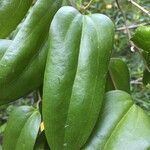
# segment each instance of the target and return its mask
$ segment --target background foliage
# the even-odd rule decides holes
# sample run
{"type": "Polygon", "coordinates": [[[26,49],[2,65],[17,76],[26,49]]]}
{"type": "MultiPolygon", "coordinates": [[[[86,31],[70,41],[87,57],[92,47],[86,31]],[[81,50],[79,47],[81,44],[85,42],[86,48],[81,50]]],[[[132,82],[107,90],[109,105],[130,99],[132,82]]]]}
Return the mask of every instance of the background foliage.
{"type": "MultiPolygon", "coordinates": [[[[115,0],[94,0],[89,9],[87,10],[93,13],[103,13],[110,17],[113,21],[116,27],[115,42],[113,53],[113,57],[117,57],[121,58],[126,62],[128,66],[130,71],[131,81],[130,80],[132,93],[133,98],[136,102],[138,104],[147,110],[150,110],[150,101],[149,103],[150,97],[150,88],[149,86],[145,87],[142,83],[142,79],[144,67],[144,64],[142,58],[139,54],[138,52],[132,52],[130,48],[132,48],[131,47],[125,26],[125,23],[129,28],[131,36],[132,36],[135,31],[136,27],[140,25],[149,25],[150,21],[150,17],[142,11],[133,5],[128,1],[127,0],[123,1],[122,0],[118,0],[121,10],[117,7],[117,4],[115,0]],[[126,21],[125,19],[122,13],[122,12],[126,15],[126,21]]],[[[135,0],[137,1],[134,1],[147,10],[150,10],[150,5],[149,0],[135,0]]],[[[85,5],[90,1],[84,1],[85,5]]]]}

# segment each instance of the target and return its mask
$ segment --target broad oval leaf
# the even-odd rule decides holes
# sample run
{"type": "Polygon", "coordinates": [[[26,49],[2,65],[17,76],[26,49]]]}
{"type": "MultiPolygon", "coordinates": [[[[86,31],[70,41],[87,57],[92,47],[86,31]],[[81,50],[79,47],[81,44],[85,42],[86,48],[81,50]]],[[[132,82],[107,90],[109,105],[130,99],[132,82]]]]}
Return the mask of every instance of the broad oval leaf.
{"type": "Polygon", "coordinates": [[[129,70],[127,65],[122,59],[118,58],[111,58],[110,64],[109,65],[109,69],[106,85],[106,91],[115,90],[115,89],[120,90],[126,91],[126,92],[130,93],[130,77],[129,70]]]}
{"type": "Polygon", "coordinates": [[[4,140],[3,149],[6,150],[33,150],[33,149],[36,139],[38,133],[41,120],[41,116],[38,110],[33,108],[34,107],[26,106],[21,106],[14,110],[10,116],[7,125],[4,135],[4,140]]]}
{"type": "MultiPolygon", "coordinates": [[[[47,53],[48,49],[48,42],[46,42],[40,47],[39,51],[32,59],[28,64],[28,67],[21,73],[17,79],[18,80],[13,80],[9,83],[2,86],[0,86],[0,105],[5,104],[18,99],[26,95],[35,89],[36,89],[42,84],[43,80],[44,73],[46,62],[47,53]]],[[[0,59],[1,59],[12,42],[11,40],[0,40],[0,59]]]]}
{"type": "Polygon", "coordinates": [[[147,150],[150,146],[150,118],[145,111],[138,106],[134,104],[130,95],[123,91],[115,90],[117,91],[111,91],[106,94],[105,101],[101,114],[94,131],[92,135],[84,149],[89,150],[147,150]]]}
{"type": "Polygon", "coordinates": [[[85,143],[92,131],[97,120],[102,104],[104,94],[106,77],[108,69],[109,60],[111,52],[113,46],[114,30],[114,26],[111,20],[106,16],[101,14],[83,15],[78,11],[72,7],[62,7],[55,15],[51,25],[50,32],[50,47],[47,62],[44,80],[43,97],[43,116],[45,127],[45,133],[49,144],[51,149],[56,149],[60,150],[67,149],[71,150],[76,149],[80,149],[85,143]],[[84,116],[88,113],[87,117],[84,116]]]}
{"type": "Polygon", "coordinates": [[[8,36],[17,26],[25,16],[33,1],[34,0],[0,0],[0,38],[4,38],[8,36]]]}
{"type": "Polygon", "coordinates": [[[145,85],[149,83],[150,81],[149,82],[150,78],[149,80],[150,76],[149,78],[150,72],[149,74],[150,66],[150,26],[141,26],[137,28],[136,31],[131,40],[140,48],[144,50],[142,53],[143,59],[144,57],[145,65],[147,70],[145,72],[144,70],[143,82],[145,85]]]}
{"type": "MultiPolygon", "coordinates": [[[[46,38],[47,38],[50,24],[52,19],[54,15],[60,7],[62,3],[62,0],[38,0],[34,5],[27,16],[21,27],[19,31],[15,37],[12,43],[9,47],[0,61],[0,87],[4,87],[5,85],[10,83],[13,81],[18,79],[23,72],[27,69],[29,64],[35,56],[39,54],[39,51],[41,47],[45,42],[46,38]]],[[[26,0],[21,0],[21,2],[24,1],[28,1],[26,0]]]]}

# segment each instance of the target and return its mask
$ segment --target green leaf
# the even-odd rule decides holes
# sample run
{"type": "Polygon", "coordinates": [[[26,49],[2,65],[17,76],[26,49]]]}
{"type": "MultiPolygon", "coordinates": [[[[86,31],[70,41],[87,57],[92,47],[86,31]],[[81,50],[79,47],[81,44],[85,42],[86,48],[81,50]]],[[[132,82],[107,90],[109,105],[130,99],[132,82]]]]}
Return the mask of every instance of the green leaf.
{"type": "Polygon", "coordinates": [[[6,38],[17,26],[25,16],[31,5],[33,1],[34,0],[0,0],[0,38],[6,38]]]}
{"type": "Polygon", "coordinates": [[[114,90],[116,89],[125,91],[129,93],[130,93],[130,77],[129,70],[127,65],[122,59],[116,58],[111,58],[110,64],[109,67],[109,71],[107,79],[106,87],[106,91],[114,90]]]}
{"type": "Polygon", "coordinates": [[[140,48],[144,50],[145,51],[150,52],[150,26],[141,26],[137,28],[136,31],[131,40],[140,48]]]}
{"type": "Polygon", "coordinates": [[[41,116],[38,110],[34,109],[33,107],[27,106],[21,106],[14,110],[10,116],[7,125],[4,135],[4,140],[3,149],[6,150],[33,150],[33,149],[36,139],[38,133],[41,120],[41,116]]]}
{"type": "Polygon", "coordinates": [[[11,43],[12,45],[12,41],[11,40],[1,39],[0,40],[0,58],[1,60],[4,54],[5,54],[6,50],[10,45],[11,43]]]}
{"type": "Polygon", "coordinates": [[[90,150],[148,150],[149,147],[150,149],[150,118],[145,111],[138,106],[134,104],[130,95],[123,91],[115,90],[117,91],[111,91],[106,94],[105,101],[101,114],[94,131],[85,148],[83,149],[90,150]]]}
{"type": "MultiPolygon", "coordinates": [[[[11,83],[0,85],[0,105],[6,104],[12,101],[14,101],[26,95],[32,91],[36,89],[42,84],[43,80],[44,72],[45,68],[46,60],[48,49],[48,42],[46,42],[40,47],[39,51],[28,64],[28,66],[16,80],[11,81],[11,83]]],[[[1,40],[0,41],[0,61],[5,54],[8,48],[12,43],[14,41],[8,40],[3,40],[5,39],[1,40]]]]}
{"type": "Polygon", "coordinates": [[[109,72],[108,71],[106,83],[105,92],[112,91],[110,90],[115,90],[114,84],[111,77],[109,72]]]}
{"type": "Polygon", "coordinates": [[[47,62],[45,73],[44,81],[43,94],[43,104],[42,102],[43,117],[45,128],[45,133],[49,144],[51,149],[60,150],[68,149],[69,150],[80,149],[84,145],[92,131],[94,127],[101,109],[104,93],[105,87],[106,75],[108,70],[109,60],[113,46],[114,30],[114,26],[111,20],[106,16],[101,14],[83,15],[77,10],[72,7],[62,7],[55,15],[50,28],[50,37],[49,44],[50,44],[47,62]],[[86,118],[84,114],[88,114],[86,118]]]}
{"type": "Polygon", "coordinates": [[[140,48],[144,50],[142,53],[142,55],[144,59],[146,68],[144,72],[143,78],[143,82],[146,86],[149,82],[150,84],[150,70],[149,72],[150,68],[150,26],[142,26],[138,27],[132,39],[131,40],[140,48]]]}

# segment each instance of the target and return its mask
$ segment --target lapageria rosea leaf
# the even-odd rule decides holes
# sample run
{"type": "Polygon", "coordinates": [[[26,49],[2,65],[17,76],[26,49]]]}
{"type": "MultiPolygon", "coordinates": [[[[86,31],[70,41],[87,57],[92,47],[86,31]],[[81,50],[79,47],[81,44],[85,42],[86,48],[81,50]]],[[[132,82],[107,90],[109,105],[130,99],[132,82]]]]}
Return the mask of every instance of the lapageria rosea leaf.
{"type": "Polygon", "coordinates": [[[3,149],[6,150],[33,150],[37,135],[38,135],[38,133],[41,121],[41,116],[38,110],[33,108],[34,107],[26,106],[22,106],[15,109],[10,116],[5,130],[4,137],[3,149]]]}
{"type": "Polygon", "coordinates": [[[4,87],[7,84],[12,83],[12,81],[17,80],[23,72],[27,69],[29,64],[36,55],[38,55],[39,51],[41,47],[45,42],[46,38],[47,38],[50,24],[52,19],[54,15],[61,6],[62,2],[62,0],[37,0],[36,2],[25,19],[19,31],[15,37],[12,43],[6,51],[2,58],[0,60],[0,87],[4,87]]]}
{"type": "Polygon", "coordinates": [[[48,142],[50,146],[51,150],[73,150],[80,149],[85,143],[94,127],[100,111],[103,99],[104,94],[109,61],[111,53],[113,47],[114,31],[114,26],[111,20],[106,16],[101,14],[83,15],[78,11],[75,8],[67,6],[68,7],[62,7],[55,15],[50,28],[50,47],[47,62],[44,82],[43,99],[43,116],[45,127],[45,131],[48,142]]]}
{"type": "Polygon", "coordinates": [[[0,38],[6,38],[17,26],[25,16],[33,1],[34,0],[0,0],[0,38]]]}
{"type": "MultiPolygon", "coordinates": [[[[32,59],[28,64],[28,67],[21,73],[17,79],[12,81],[7,84],[5,84],[2,86],[0,86],[0,105],[8,103],[12,101],[14,101],[26,95],[32,91],[36,89],[41,85],[43,81],[44,73],[46,62],[47,55],[48,49],[48,42],[42,44],[39,50],[39,51],[32,59]]],[[[0,59],[2,58],[5,53],[7,49],[12,43],[12,41],[10,40],[0,40],[0,59]]]]}
{"type": "Polygon", "coordinates": [[[100,117],[91,136],[84,149],[85,150],[148,150],[150,147],[150,118],[145,111],[138,106],[134,104],[132,99],[130,95],[123,91],[115,90],[116,91],[111,91],[106,94],[104,104],[102,110],[100,114],[100,117]]]}
{"type": "Polygon", "coordinates": [[[150,52],[150,26],[141,26],[137,28],[136,31],[131,40],[140,48],[144,50],[145,51],[150,52]]]}
{"type": "Polygon", "coordinates": [[[143,58],[144,58],[146,68],[145,66],[145,69],[143,77],[143,82],[145,85],[149,83],[150,83],[150,76],[149,78],[150,74],[150,26],[141,26],[137,28],[135,33],[132,38],[132,41],[140,48],[144,50],[142,53],[143,58]]]}
{"type": "Polygon", "coordinates": [[[122,59],[118,58],[111,58],[109,66],[109,70],[107,78],[106,87],[106,91],[115,90],[115,89],[118,90],[122,90],[127,92],[130,93],[130,77],[129,70],[127,65],[122,59]]]}

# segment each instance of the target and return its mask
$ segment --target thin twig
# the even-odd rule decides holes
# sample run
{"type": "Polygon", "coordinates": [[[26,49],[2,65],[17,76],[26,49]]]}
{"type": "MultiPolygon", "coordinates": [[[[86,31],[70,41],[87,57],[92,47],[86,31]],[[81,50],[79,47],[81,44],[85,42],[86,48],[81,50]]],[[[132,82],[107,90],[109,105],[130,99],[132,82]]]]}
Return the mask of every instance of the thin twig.
{"type": "Polygon", "coordinates": [[[86,6],[81,6],[80,9],[81,12],[85,12],[91,5],[93,1],[94,0],[90,0],[89,4],[88,2],[86,6]]]}
{"type": "Polygon", "coordinates": [[[128,1],[138,8],[149,16],[150,16],[150,12],[138,4],[134,1],[132,0],[128,0],[128,1]]]}
{"type": "Polygon", "coordinates": [[[129,83],[136,85],[143,85],[143,83],[142,82],[132,81],[129,83]]]}
{"type": "Polygon", "coordinates": [[[125,29],[127,32],[129,42],[131,46],[131,48],[130,48],[132,52],[133,52],[137,51],[141,56],[146,67],[149,72],[150,70],[146,62],[146,61],[143,56],[140,49],[130,40],[131,38],[130,30],[129,29],[127,24],[127,20],[126,16],[124,12],[120,6],[118,0],[116,0],[117,5],[121,12],[123,16],[125,23],[125,29]]]}
{"type": "MultiPolygon", "coordinates": [[[[128,29],[132,29],[136,28],[140,26],[149,25],[149,23],[142,23],[138,24],[135,24],[128,26],[127,27],[128,29]]],[[[126,30],[126,27],[126,26],[122,26],[124,27],[120,27],[115,30],[119,31],[122,30],[126,30]]]]}
{"type": "Polygon", "coordinates": [[[119,2],[117,1],[119,0],[116,0],[117,5],[120,10],[121,14],[122,13],[124,19],[125,27],[126,32],[127,30],[128,40],[131,46],[131,51],[135,52],[133,51],[135,51],[134,47],[135,49],[134,43],[130,40],[131,38],[131,34],[127,24],[127,20],[126,16],[124,12],[120,6],[119,2]]]}
{"type": "Polygon", "coordinates": [[[41,98],[39,90],[37,93],[38,95],[38,100],[36,104],[36,107],[39,109],[40,102],[42,101],[41,98]]]}
{"type": "Polygon", "coordinates": [[[93,1],[94,0],[90,0],[90,1],[84,8],[83,6],[84,10],[85,10],[89,8],[93,1]]]}
{"type": "Polygon", "coordinates": [[[130,48],[132,52],[133,52],[137,51],[140,55],[144,63],[147,70],[150,71],[150,70],[144,57],[142,53],[141,54],[141,50],[130,40],[131,38],[131,36],[130,31],[127,24],[127,20],[126,16],[124,12],[121,8],[119,4],[118,0],[116,0],[117,5],[121,12],[123,16],[125,23],[125,29],[127,32],[129,42],[131,46],[131,48],[130,48]]]}
{"type": "MultiPolygon", "coordinates": [[[[131,48],[130,48],[132,52],[135,52],[136,51],[140,53],[140,49],[130,40],[131,38],[131,34],[127,24],[127,20],[126,16],[124,12],[120,6],[119,2],[117,1],[119,0],[116,0],[117,5],[121,12],[123,16],[125,24],[125,30],[127,31],[128,39],[129,42],[131,46],[131,48]]],[[[142,54],[141,56],[143,57],[142,54]]],[[[143,59],[144,61],[144,58],[143,59]]],[[[146,65],[146,67],[147,67],[147,66],[146,65]]]]}
{"type": "Polygon", "coordinates": [[[133,80],[130,82],[132,84],[143,85],[142,78],[137,78],[139,79],[133,80]]]}

